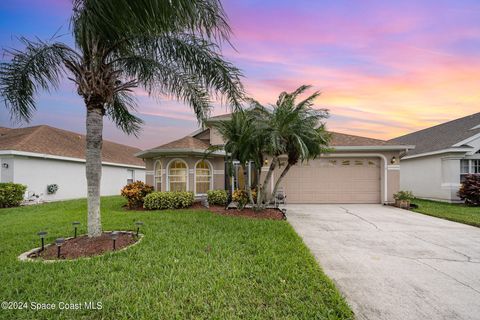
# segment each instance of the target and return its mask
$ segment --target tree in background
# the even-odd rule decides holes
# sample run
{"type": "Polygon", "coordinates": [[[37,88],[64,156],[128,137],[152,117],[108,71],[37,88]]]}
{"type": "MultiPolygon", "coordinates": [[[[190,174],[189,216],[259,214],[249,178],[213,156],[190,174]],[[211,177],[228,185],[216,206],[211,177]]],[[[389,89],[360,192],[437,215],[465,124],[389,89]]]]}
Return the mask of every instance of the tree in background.
{"type": "Polygon", "coordinates": [[[35,99],[40,90],[47,91],[58,88],[60,82],[66,78],[74,82],[86,108],[86,174],[88,190],[88,235],[92,237],[101,235],[100,200],[101,163],[103,120],[105,115],[127,134],[137,135],[143,122],[131,112],[136,110],[136,102],[132,92],[135,88],[141,88],[153,96],[169,95],[190,105],[200,122],[209,114],[212,97],[223,98],[232,106],[239,106],[243,93],[239,70],[223,58],[220,52],[220,43],[228,41],[230,30],[220,0],[74,0],[71,21],[71,29],[75,44],[74,49],[55,39],[48,42],[20,39],[25,47],[21,50],[9,50],[11,61],[0,64],[0,93],[13,118],[29,122],[36,108],[35,99]]]}

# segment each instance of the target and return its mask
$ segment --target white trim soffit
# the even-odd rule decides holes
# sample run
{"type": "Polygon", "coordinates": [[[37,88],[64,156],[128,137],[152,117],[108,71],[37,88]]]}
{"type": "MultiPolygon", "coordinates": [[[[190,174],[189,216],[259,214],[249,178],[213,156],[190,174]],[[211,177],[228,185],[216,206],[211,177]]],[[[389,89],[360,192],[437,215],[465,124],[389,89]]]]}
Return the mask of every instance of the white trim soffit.
{"type": "Polygon", "coordinates": [[[433,155],[436,155],[444,153],[464,153],[469,152],[473,149],[471,148],[449,148],[447,149],[437,150],[435,151],[418,154],[408,156],[408,155],[401,158],[403,160],[404,160],[421,157],[433,155]]]}
{"type": "Polygon", "coordinates": [[[372,145],[374,146],[334,146],[332,147],[334,151],[350,151],[371,150],[381,151],[397,150],[410,150],[415,148],[415,146],[413,145],[382,145],[378,146],[372,145]]]}
{"type": "Polygon", "coordinates": [[[142,157],[151,154],[178,154],[182,153],[187,154],[205,154],[208,156],[212,155],[219,156],[224,156],[226,155],[224,151],[205,152],[207,151],[203,149],[176,148],[172,149],[151,149],[139,152],[134,154],[136,157],[142,157]]]}
{"type": "MultiPolygon", "coordinates": [[[[15,155],[22,156],[39,158],[48,159],[59,160],[84,163],[87,161],[84,159],[71,157],[67,157],[54,155],[45,154],[30,152],[11,150],[0,150],[0,155],[15,155]]],[[[129,164],[115,163],[102,161],[102,165],[133,168],[146,170],[144,166],[140,166],[129,164]]]]}

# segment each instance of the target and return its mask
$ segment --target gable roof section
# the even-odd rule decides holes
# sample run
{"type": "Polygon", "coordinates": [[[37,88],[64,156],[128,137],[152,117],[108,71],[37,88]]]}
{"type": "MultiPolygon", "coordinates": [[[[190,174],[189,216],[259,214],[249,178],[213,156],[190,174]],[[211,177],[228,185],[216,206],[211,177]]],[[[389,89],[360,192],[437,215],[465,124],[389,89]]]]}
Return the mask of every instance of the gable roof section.
{"type": "Polygon", "coordinates": [[[335,132],[330,132],[332,136],[331,142],[331,146],[335,147],[336,146],[382,146],[395,145],[383,140],[353,135],[346,134],[335,132]]]}
{"type": "Polygon", "coordinates": [[[200,139],[191,136],[187,136],[180,139],[161,145],[154,148],[152,148],[158,150],[179,149],[193,149],[206,150],[210,145],[204,141],[200,139]]]}
{"type": "MultiPolygon", "coordinates": [[[[3,130],[6,128],[0,128],[0,150],[10,150],[72,158],[85,159],[86,136],[77,133],[56,128],[45,125],[36,126],[21,128],[3,130]]],[[[141,149],[103,140],[102,161],[111,163],[132,165],[144,167],[144,162],[133,155],[141,149]]]]}
{"type": "Polygon", "coordinates": [[[407,157],[408,156],[418,155],[426,153],[433,153],[437,151],[444,150],[461,151],[472,147],[468,145],[457,145],[460,143],[476,135],[480,135],[480,113],[476,113],[471,115],[444,123],[412,133],[390,140],[389,142],[401,144],[413,144],[417,147],[413,150],[408,151],[407,157]]]}

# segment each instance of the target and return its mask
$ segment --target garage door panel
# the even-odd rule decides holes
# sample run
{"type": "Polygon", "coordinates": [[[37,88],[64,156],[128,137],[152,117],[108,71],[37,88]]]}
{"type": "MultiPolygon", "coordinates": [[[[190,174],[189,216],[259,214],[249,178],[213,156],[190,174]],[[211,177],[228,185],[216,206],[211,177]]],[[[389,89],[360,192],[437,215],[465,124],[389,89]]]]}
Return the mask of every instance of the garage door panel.
{"type": "Polygon", "coordinates": [[[309,163],[292,167],[282,183],[289,203],[380,203],[380,161],[377,159],[353,158],[329,158],[311,160],[309,163]]]}

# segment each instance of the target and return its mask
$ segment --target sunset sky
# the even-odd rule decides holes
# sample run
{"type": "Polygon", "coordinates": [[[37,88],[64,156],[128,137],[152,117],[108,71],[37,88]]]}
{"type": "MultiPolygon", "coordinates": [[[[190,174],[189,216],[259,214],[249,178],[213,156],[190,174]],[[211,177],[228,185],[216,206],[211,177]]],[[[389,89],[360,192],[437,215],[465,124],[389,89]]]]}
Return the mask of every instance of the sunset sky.
{"type": "MultiPolygon", "coordinates": [[[[450,0],[375,1],[309,0],[229,0],[223,2],[234,33],[231,41],[237,50],[224,46],[224,56],[242,69],[245,76],[244,83],[249,95],[264,103],[274,102],[280,91],[290,91],[302,84],[310,84],[323,93],[316,101],[318,107],[329,108],[331,115],[326,124],[330,130],[376,138],[387,139],[480,111],[480,1],[450,0]]],[[[0,47],[5,48],[18,48],[17,36],[36,37],[47,40],[59,30],[62,42],[72,43],[68,28],[71,5],[69,0],[17,0],[0,2],[0,47]]],[[[140,138],[126,136],[106,122],[104,138],[142,148],[148,148],[182,137],[198,127],[190,107],[165,99],[152,99],[139,95],[140,115],[146,122],[140,138]]],[[[75,91],[73,85],[66,80],[60,91],[40,95],[32,124],[45,124],[83,133],[85,111],[82,101],[75,91]]],[[[0,126],[25,126],[25,124],[12,123],[5,108],[0,105],[0,126]]],[[[227,108],[216,108],[214,114],[227,113],[227,108]]]]}

